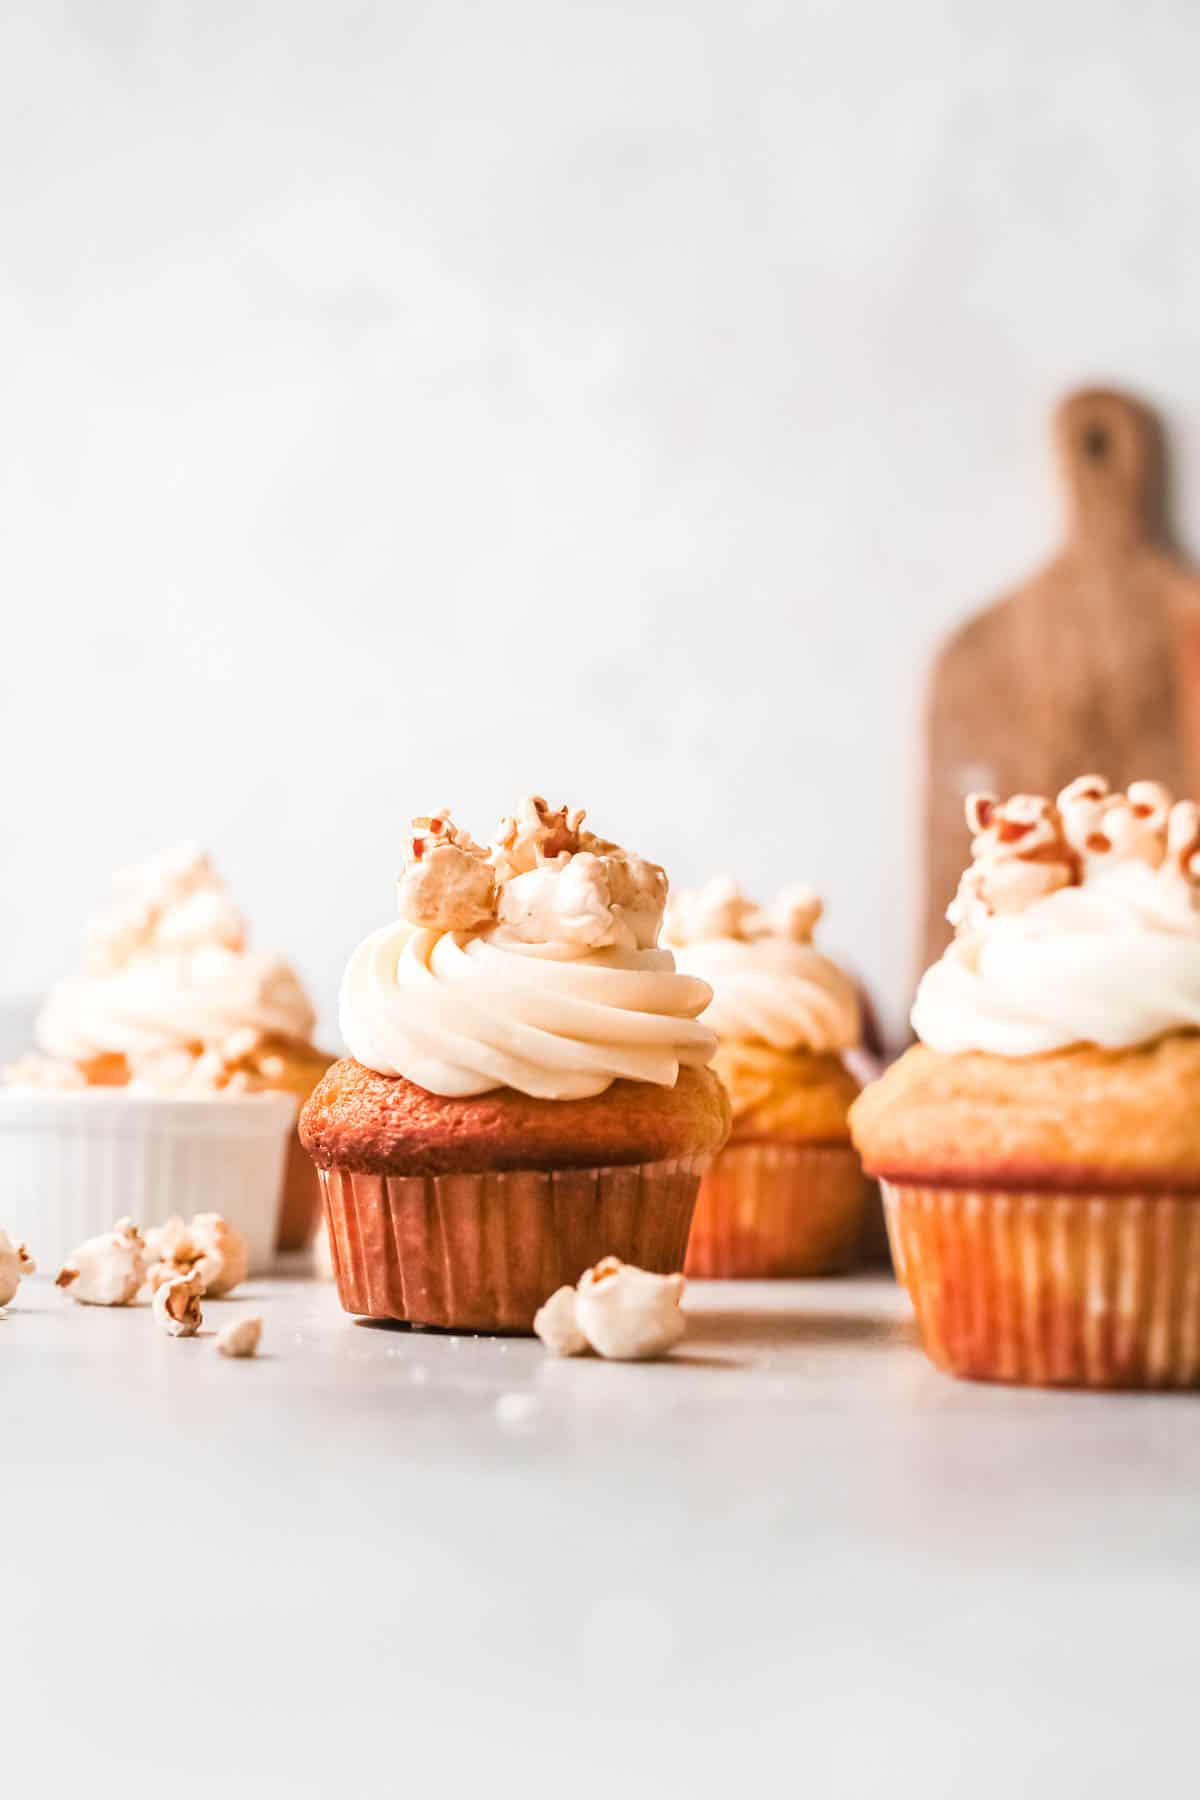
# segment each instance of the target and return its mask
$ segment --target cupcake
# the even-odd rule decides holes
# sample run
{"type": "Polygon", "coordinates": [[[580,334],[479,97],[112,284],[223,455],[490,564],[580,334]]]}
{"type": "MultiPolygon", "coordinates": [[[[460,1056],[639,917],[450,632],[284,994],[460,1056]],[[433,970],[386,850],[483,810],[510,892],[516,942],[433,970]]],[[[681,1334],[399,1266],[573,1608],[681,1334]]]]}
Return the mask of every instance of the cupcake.
{"type": "Polygon", "coordinates": [[[316,1220],[318,1189],[294,1134],[297,1110],[331,1061],[310,1043],[315,1017],[299,979],[285,962],[248,949],[242,920],[206,855],[186,845],[117,876],[109,910],[88,930],[83,972],[53,987],[35,1024],[36,1051],[6,1071],[0,1094],[0,1178],[20,1213],[20,1230],[48,1261],[61,1259],[77,1241],[109,1228],[114,1217],[131,1212],[144,1222],[218,1207],[248,1233],[257,1268],[267,1263],[278,1236],[303,1244],[316,1220]]]}
{"type": "Polygon", "coordinates": [[[693,893],[684,893],[669,906],[662,936],[675,950],[679,969],[711,984],[714,998],[703,1018],[720,1039],[713,1065],[731,1095],[733,1134],[702,1183],[685,1266],[690,1276],[738,1278],[795,1277],[842,1271],[853,1262],[862,1226],[866,1184],[849,1138],[848,1111],[860,1087],[843,1060],[860,1042],[860,1006],[855,983],[811,943],[822,904],[808,889],[788,889],[769,910],[759,908],[727,877],[693,893]]]}
{"type": "Polygon", "coordinates": [[[709,1066],[717,1038],[699,1019],[712,996],[704,981],[676,972],[671,952],[656,947],[668,883],[662,869],[583,829],[583,812],[552,811],[536,797],[503,822],[490,848],[480,848],[443,813],[415,820],[399,891],[399,919],[368,937],[352,955],[341,990],[341,1027],[351,1056],[328,1071],[303,1111],[300,1136],[322,1175],[338,1295],[349,1313],[467,1330],[528,1332],[544,1299],[608,1254],[655,1272],[681,1268],[700,1174],[729,1131],[728,1101],[709,1066]]]}
{"type": "Polygon", "coordinates": [[[919,1042],[856,1102],[850,1122],[867,1168],[881,1177],[897,1271],[912,1297],[925,1349],[936,1364],[960,1376],[1020,1383],[1107,1387],[1195,1386],[1200,1376],[1200,808],[1146,781],[1114,794],[1100,778],[1085,776],[1056,797],[969,798],[972,858],[949,912],[956,939],[921,981],[912,1018],[919,1042]]]}

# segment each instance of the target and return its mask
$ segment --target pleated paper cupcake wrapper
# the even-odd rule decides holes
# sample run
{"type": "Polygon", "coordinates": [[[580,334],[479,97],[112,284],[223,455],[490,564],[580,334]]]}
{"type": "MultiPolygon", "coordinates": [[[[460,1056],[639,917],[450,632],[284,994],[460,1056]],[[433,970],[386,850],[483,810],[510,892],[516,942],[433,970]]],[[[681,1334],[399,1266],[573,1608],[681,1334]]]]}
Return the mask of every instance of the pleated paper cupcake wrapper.
{"type": "Polygon", "coordinates": [[[649,1164],[582,1169],[391,1177],[333,1169],[322,1174],[334,1274],[343,1308],[357,1315],[467,1331],[529,1333],[536,1310],[557,1287],[575,1283],[584,1270],[608,1255],[663,1274],[682,1269],[698,1184],[707,1158],[685,1158],[649,1164]]]}
{"type": "Polygon", "coordinates": [[[849,1147],[762,1142],[733,1143],[718,1154],[701,1184],[685,1267],[688,1277],[739,1279],[788,1278],[837,1273],[849,1268],[855,1259],[861,1233],[867,1187],[857,1154],[849,1147]]]}
{"type": "Polygon", "coordinates": [[[1200,1384],[1200,1193],[1065,1193],[961,1189],[883,1183],[888,1226],[897,1273],[911,1297],[925,1351],[938,1366],[962,1377],[1029,1385],[1060,1385],[1099,1388],[1193,1387],[1200,1384]]]}
{"type": "Polygon", "coordinates": [[[0,1223],[15,1239],[25,1241],[43,1271],[53,1273],[80,1243],[128,1215],[143,1228],[162,1223],[172,1215],[217,1210],[246,1233],[253,1273],[268,1269],[273,1258],[287,1145],[295,1125],[296,1101],[281,1093],[180,1100],[97,1089],[52,1093],[0,1091],[0,1223]]]}

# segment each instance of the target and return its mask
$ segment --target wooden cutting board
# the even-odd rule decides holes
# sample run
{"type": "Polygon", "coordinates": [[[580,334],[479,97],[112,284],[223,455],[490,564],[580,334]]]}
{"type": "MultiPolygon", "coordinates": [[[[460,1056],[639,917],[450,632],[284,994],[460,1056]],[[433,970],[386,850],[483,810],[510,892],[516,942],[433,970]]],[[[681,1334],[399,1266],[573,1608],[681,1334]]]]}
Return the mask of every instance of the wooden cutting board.
{"type": "Polygon", "coordinates": [[[969,621],[944,646],[934,665],[926,718],[926,879],[921,968],[939,956],[951,934],[943,916],[969,851],[962,801],[971,790],[1054,794],[1080,773],[1099,772],[1121,787],[1140,777],[1162,780],[1178,795],[1195,795],[1200,731],[1200,577],[1166,545],[1162,519],[1162,433],[1150,409],[1118,391],[1090,390],[1069,395],[1055,412],[1053,431],[1067,507],[1066,544],[1046,569],[969,621]]]}

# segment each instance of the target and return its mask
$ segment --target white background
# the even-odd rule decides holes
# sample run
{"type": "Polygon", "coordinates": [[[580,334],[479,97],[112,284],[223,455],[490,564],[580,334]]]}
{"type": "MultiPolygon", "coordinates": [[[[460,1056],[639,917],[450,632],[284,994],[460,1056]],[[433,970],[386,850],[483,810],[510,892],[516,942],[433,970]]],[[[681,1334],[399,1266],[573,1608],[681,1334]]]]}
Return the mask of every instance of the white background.
{"type": "Polygon", "coordinates": [[[729,866],[755,887],[808,878],[829,896],[825,939],[875,980],[898,1027],[911,974],[919,682],[943,631],[1050,550],[1057,525],[1044,418],[1062,388],[1096,376],[1132,385],[1168,412],[1181,520],[1200,516],[1200,264],[1196,261],[1197,15],[1190,0],[864,4],[633,0],[379,0],[29,2],[6,5],[0,30],[0,538],[3,875],[0,885],[0,996],[31,996],[76,960],[81,925],[115,865],[188,835],[213,848],[265,945],[293,954],[331,1020],[338,975],[351,943],[390,914],[405,819],[449,802],[480,835],[525,790],[589,806],[597,827],[664,861],[677,881],[729,866]]]}

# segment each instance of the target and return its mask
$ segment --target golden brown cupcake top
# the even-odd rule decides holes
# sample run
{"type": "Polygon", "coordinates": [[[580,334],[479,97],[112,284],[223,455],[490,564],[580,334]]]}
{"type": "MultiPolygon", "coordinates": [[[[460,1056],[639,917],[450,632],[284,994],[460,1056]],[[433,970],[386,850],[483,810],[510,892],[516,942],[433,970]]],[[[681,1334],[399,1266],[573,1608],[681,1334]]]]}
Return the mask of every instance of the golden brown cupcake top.
{"type": "Polygon", "coordinates": [[[919,1045],[909,1050],[882,1078],[865,1089],[850,1112],[853,1137],[868,1172],[894,1181],[984,1187],[1080,1189],[1200,1189],[1200,1036],[1187,1033],[1116,1053],[1087,1045],[1037,1057],[1016,1059],[977,1053],[947,1055],[919,1045]]]}
{"type": "Polygon", "coordinates": [[[637,1164],[712,1153],[724,1142],[729,1130],[729,1102],[716,1076],[708,1069],[684,1068],[671,1088],[619,1079],[600,1095],[570,1100],[539,1099],[505,1087],[462,1099],[440,1097],[401,1077],[382,1077],[349,1057],[335,1064],[318,1085],[301,1117],[300,1139],[318,1167],[394,1175],[594,1167],[637,1164]]]}
{"type": "Polygon", "coordinates": [[[859,1091],[859,1084],[838,1055],[778,1051],[766,1044],[722,1040],[712,1065],[730,1095],[735,1141],[777,1138],[814,1145],[844,1143],[849,1139],[848,1111],[859,1091]]]}

